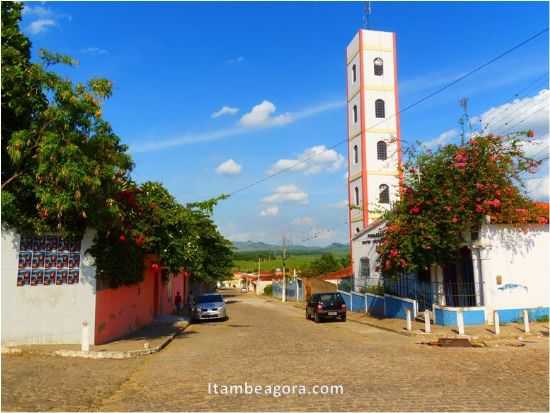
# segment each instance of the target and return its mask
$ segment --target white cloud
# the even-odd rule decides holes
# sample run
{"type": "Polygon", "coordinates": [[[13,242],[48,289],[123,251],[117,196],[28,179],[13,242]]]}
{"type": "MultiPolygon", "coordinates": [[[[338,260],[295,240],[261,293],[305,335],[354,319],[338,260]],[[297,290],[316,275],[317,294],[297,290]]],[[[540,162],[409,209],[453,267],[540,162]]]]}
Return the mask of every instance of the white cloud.
{"type": "Polygon", "coordinates": [[[268,207],[260,212],[260,216],[277,216],[279,212],[279,207],[277,206],[271,206],[273,207],[268,207]]]}
{"type": "Polygon", "coordinates": [[[311,217],[305,216],[306,217],[296,218],[292,221],[292,224],[297,225],[303,225],[308,226],[313,224],[313,220],[311,217]]]}
{"type": "Polygon", "coordinates": [[[72,18],[70,15],[57,13],[47,7],[39,6],[34,6],[26,2],[22,13],[26,21],[27,19],[35,19],[26,26],[25,30],[32,34],[38,34],[46,31],[50,28],[57,26],[60,19],[65,19],[71,22],[72,18]]]}
{"type": "Polygon", "coordinates": [[[328,206],[333,208],[337,208],[341,209],[349,207],[348,206],[348,200],[346,199],[343,200],[336,203],[330,204],[328,206]]]}
{"type": "Polygon", "coordinates": [[[537,200],[545,201],[549,200],[550,196],[550,186],[549,175],[543,177],[537,178],[532,178],[525,181],[528,193],[532,199],[537,200]]]}
{"type": "MultiPolygon", "coordinates": [[[[179,146],[214,141],[224,139],[229,137],[247,134],[254,132],[255,128],[243,125],[234,127],[198,133],[192,133],[166,140],[157,140],[150,142],[145,142],[131,147],[131,152],[135,153],[161,150],[179,146]]],[[[263,128],[281,126],[303,119],[315,116],[319,114],[341,108],[345,106],[345,101],[333,101],[306,108],[300,111],[280,115],[284,118],[276,117],[270,117],[270,121],[266,122],[262,125],[263,128]]]]}
{"type": "Polygon", "coordinates": [[[308,194],[299,189],[296,185],[290,185],[283,185],[276,188],[273,194],[263,198],[262,201],[266,203],[282,203],[291,202],[295,203],[308,204],[308,194]]]}
{"type": "Polygon", "coordinates": [[[239,110],[239,108],[231,107],[227,106],[223,106],[221,109],[211,114],[211,118],[217,118],[224,115],[232,115],[236,114],[239,110]]]}
{"type": "Polygon", "coordinates": [[[32,34],[37,34],[41,33],[45,31],[50,27],[54,27],[58,24],[52,19],[39,19],[35,21],[34,21],[27,26],[27,30],[32,34]]]}
{"type": "Polygon", "coordinates": [[[549,148],[549,123],[550,89],[543,89],[535,96],[518,99],[500,106],[489,109],[480,116],[476,117],[474,120],[486,133],[505,134],[521,131],[531,130],[535,132],[535,137],[522,142],[524,153],[529,157],[539,159],[547,156],[549,148]]]}
{"type": "Polygon", "coordinates": [[[295,159],[280,159],[269,169],[268,174],[274,174],[279,172],[282,170],[292,169],[294,171],[302,171],[306,174],[316,174],[326,170],[327,171],[332,172],[337,170],[344,164],[344,157],[334,150],[326,148],[324,145],[318,145],[307,149],[295,159]]]}
{"type": "Polygon", "coordinates": [[[232,64],[241,63],[245,61],[245,58],[242,56],[237,56],[239,57],[227,59],[226,62],[228,64],[232,64]]]}
{"type": "Polygon", "coordinates": [[[531,129],[535,131],[538,136],[543,136],[548,135],[549,124],[548,109],[550,106],[550,89],[543,89],[535,96],[518,99],[500,106],[492,108],[485,112],[480,116],[473,120],[479,122],[480,126],[490,133],[504,134],[516,131],[531,129]]]}
{"type": "Polygon", "coordinates": [[[290,123],[292,119],[289,113],[276,116],[272,116],[276,111],[275,105],[269,101],[265,100],[253,107],[251,111],[242,116],[240,120],[240,124],[245,127],[263,127],[284,125],[290,123]]]}
{"type": "Polygon", "coordinates": [[[79,50],[83,54],[85,54],[95,56],[103,55],[108,54],[108,51],[105,49],[100,48],[96,47],[90,47],[79,50]]]}
{"type": "Polygon", "coordinates": [[[53,12],[49,9],[45,7],[39,6],[33,6],[27,3],[26,3],[24,7],[22,12],[23,16],[27,16],[44,17],[52,16],[53,12]]]}
{"type": "Polygon", "coordinates": [[[230,159],[222,163],[216,168],[216,172],[219,174],[226,175],[236,175],[240,174],[242,167],[236,162],[232,159],[230,159]]]}
{"type": "Polygon", "coordinates": [[[455,138],[459,135],[458,129],[451,129],[442,133],[436,138],[429,141],[423,142],[422,145],[429,149],[434,149],[440,146],[443,146],[448,144],[455,138]]]}

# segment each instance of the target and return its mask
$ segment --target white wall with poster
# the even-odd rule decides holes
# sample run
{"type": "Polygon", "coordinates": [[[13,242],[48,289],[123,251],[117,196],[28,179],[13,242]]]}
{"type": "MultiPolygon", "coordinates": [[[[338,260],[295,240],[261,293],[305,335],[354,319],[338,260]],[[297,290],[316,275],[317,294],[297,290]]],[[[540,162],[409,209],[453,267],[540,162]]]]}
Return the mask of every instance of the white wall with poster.
{"type": "Polygon", "coordinates": [[[94,235],[92,231],[87,231],[82,240],[71,242],[54,235],[45,236],[23,237],[11,231],[2,229],[1,279],[2,295],[2,335],[1,340],[3,345],[20,344],[79,343],[81,334],[82,322],[87,320],[92,340],[94,336],[96,281],[94,264],[84,254],[91,245],[94,235]]]}

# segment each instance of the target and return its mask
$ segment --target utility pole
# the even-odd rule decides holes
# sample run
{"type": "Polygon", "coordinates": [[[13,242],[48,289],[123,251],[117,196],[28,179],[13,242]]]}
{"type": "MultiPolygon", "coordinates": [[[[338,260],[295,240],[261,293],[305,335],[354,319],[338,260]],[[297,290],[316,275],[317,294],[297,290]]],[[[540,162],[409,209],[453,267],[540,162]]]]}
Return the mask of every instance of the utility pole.
{"type": "Polygon", "coordinates": [[[282,254],[283,272],[283,276],[282,295],[282,302],[286,302],[286,247],[286,236],[283,236],[283,250],[282,254]]]}
{"type": "Polygon", "coordinates": [[[261,265],[261,257],[258,257],[258,271],[256,289],[256,295],[259,295],[260,293],[260,283],[261,265]]]}
{"type": "Polygon", "coordinates": [[[463,110],[463,114],[461,118],[460,117],[461,131],[461,144],[464,145],[465,141],[466,131],[466,127],[468,127],[468,129],[471,133],[471,126],[469,117],[468,112],[468,103],[469,99],[466,97],[464,97],[459,100],[459,104],[460,106],[463,110]]]}

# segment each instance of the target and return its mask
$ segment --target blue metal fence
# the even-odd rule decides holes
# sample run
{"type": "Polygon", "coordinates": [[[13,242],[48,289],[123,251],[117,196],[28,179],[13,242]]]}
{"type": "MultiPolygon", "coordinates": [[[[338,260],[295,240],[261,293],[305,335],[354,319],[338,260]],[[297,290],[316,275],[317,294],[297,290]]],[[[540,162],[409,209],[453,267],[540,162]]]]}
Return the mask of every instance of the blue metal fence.
{"type": "MultiPolygon", "coordinates": [[[[298,279],[287,279],[286,286],[286,301],[303,301],[304,293],[303,282],[298,279]]],[[[279,299],[282,299],[283,282],[282,281],[272,282],[272,296],[279,299]]]]}

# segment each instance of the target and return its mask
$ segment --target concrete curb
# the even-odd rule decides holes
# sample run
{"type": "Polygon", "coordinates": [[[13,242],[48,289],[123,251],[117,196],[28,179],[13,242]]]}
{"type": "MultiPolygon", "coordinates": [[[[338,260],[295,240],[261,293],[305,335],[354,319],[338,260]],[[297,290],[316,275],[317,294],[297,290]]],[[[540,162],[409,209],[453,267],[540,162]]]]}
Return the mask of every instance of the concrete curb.
{"type": "Polygon", "coordinates": [[[144,356],[159,352],[167,346],[174,338],[185,330],[191,323],[187,321],[178,324],[177,326],[178,330],[168,336],[158,345],[152,348],[124,351],[93,351],[85,352],[74,350],[57,350],[52,352],[34,351],[24,351],[20,348],[12,347],[2,347],[2,354],[16,354],[29,353],[56,356],[65,357],[73,357],[95,359],[126,359],[144,356]]]}
{"type": "Polygon", "coordinates": [[[9,347],[2,347],[1,350],[1,354],[21,354],[22,352],[23,351],[19,348],[9,347]]]}
{"type": "Polygon", "coordinates": [[[347,320],[350,321],[361,324],[367,325],[371,327],[390,332],[397,334],[402,335],[409,337],[417,335],[416,333],[412,332],[402,331],[398,331],[394,329],[387,327],[382,326],[372,323],[364,321],[357,320],[348,317],[347,320]]]}
{"type": "Polygon", "coordinates": [[[190,322],[184,322],[184,324],[178,326],[178,330],[165,338],[158,346],[149,349],[125,351],[108,351],[96,352],[94,351],[86,352],[70,350],[57,350],[52,354],[63,357],[75,357],[97,359],[123,359],[134,358],[149,355],[160,351],[166,347],[173,339],[187,328],[190,324],[190,322]]]}

